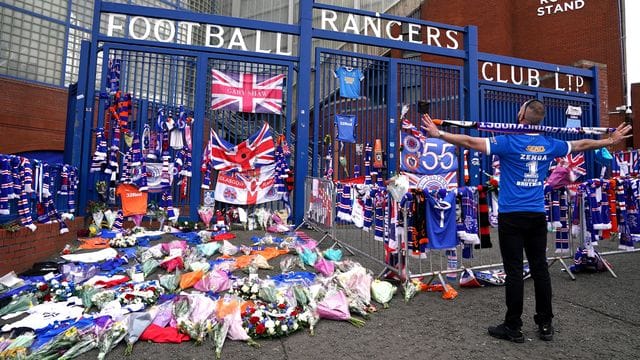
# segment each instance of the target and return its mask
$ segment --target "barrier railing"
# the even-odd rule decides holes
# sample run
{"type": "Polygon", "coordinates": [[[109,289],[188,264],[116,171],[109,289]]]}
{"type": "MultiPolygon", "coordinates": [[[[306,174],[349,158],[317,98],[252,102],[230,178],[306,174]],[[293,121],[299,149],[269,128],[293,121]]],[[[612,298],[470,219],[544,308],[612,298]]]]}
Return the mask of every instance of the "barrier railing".
{"type": "MultiPolygon", "coordinates": [[[[305,215],[303,224],[322,234],[321,241],[329,239],[333,242],[332,246],[339,246],[365,257],[364,264],[383,268],[377,277],[392,276],[403,281],[419,279],[428,284],[437,279],[443,284],[458,280],[458,274],[466,270],[477,271],[501,268],[503,266],[497,239],[497,231],[484,229],[482,241],[473,244],[460,242],[454,247],[443,249],[436,249],[420,245],[418,240],[412,243],[411,233],[413,224],[409,223],[410,204],[397,201],[380,185],[346,184],[334,183],[327,179],[308,178],[305,184],[305,215]],[[340,193],[348,191],[347,200],[352,199],[350,208],[340,202],[346,198],[340,193]],[[493,240],[490,235],[496,235],[493,240]]],[[[547,256],[549,267],[560,264],[562,270],[573,280],[577,279],[571,269],[576,263],[574,259],[579,248],[590,254],[597,253],[600,258],[611,255],[640,251],[640,247],[618,250],[617,233],[609,238],[599,239],[597,243],[592,241],[586,225],[589,220],[585,215],[585,203],[587,194],[577,186],[570,190],[563,188],[566,193],[566,200],[560,201],[561,217],[556,219],[561,225],[548,233],[547,256]]],[[[605,259],[602,264],[612,276],[617,277],[613,269],[605,259]]],[[[474,203],[479,204],[479,191],[473,188],[474,203]]],[[[479,211],[475,219],[464,219],[481,224],[479,211]]],[[[460,223],[460,213],[456,221],[460,223]]]]}

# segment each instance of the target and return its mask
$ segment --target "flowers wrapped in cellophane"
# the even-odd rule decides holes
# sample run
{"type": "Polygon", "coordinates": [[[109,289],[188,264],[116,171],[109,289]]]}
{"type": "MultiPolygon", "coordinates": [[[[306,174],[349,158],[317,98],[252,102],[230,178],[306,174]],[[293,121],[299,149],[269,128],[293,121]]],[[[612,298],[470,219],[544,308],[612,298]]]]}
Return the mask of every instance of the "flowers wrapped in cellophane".
{"type": "MultiPolygon", "coordinates": [[[[213,327],[217,323],[213,314],[215,310],[215,305],[214,301],[204,295],[192,294],[185,297],[188,310],[183,307],[180,311],[174,313],[180,331],[188,335],[191,339],[195,341],[196,345],[201,345],[207,336],[213,335],[213,327]]],[[[185,303],[185,300],[180,298],[179,302],[182,307],[185,303]]]]}
{"type": "Polygon", "coordinates": [[[137,342],[141,335],[152,322],[156,315],[158,311],[158,307],[155,306],[150,309],[144,312],[138,312],[129,314],[127,324],[127,334],[125,340],[127,346],[125,350],[125,355],[130,355],[133,349],[133,345],[137,342]]]}
{"type": "Polygon", "coordinates": [[[347,297],[342,290],[333,289],[328,291],[322,300],[318,303],[316,308],[319,317],[332,320],[348,321],[353,325],[357,327],[362,327],[366,323],[362,320],[353,318],[350,313],[347,297]]]}
{"type": "Polygon", "coordinates": [[[379,303],[383,304],[384,309],[389,307],[388,304],[397,290],[397,287],[386,281],[375,279],[371,284],[371,288],[372,298],[379,303]]]}

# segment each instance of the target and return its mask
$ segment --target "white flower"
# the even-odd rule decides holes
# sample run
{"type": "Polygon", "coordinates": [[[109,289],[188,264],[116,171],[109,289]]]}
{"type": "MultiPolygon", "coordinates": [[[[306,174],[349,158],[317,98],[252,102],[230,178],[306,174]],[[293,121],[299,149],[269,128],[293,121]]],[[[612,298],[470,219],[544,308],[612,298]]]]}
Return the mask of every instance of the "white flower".
{"type": "Polygon", "coordinates": [[[275,329],[273,328],[268,328],[267,331],[269,335],[273,335],[275,333],[275,329]]]}
{"type": "Polygon", "coordinates": [[[242,286],[241,289],[242,292],[245,293],[249,292],[250,289],[246,284],[242,286]]]}
{"type": "Polygon", "coordinates": [[[265,327],[269,329],[273,329],[275,326],[276,325],[274,321],[273,320],[269,320],[265,322],[265,327]]]}
{"type": "Polygon", "coordinates": [[[259,288],[258,284],[253,284],[251,287],[251,293],[258,293],[259,289],[259,288]]]}
{"type": "Polygon", "coordinates": [[[297,321],[295,322],[294,322],[292,327],[294,331],[298,329],[299,326],[297,321]]]}
{"type": "Polygon", "coordinates": [[[260,310],[258,310],[254,312],[253,316],[260,318],[264,317],[263,316],[263,312],[260,310]]]}
{"type": "Polygon", "coordinates": [[[283,325],[282,324],[281,329],[283,332],[287,332],[288,330],[288,329],[287,325],[283,325]]]}

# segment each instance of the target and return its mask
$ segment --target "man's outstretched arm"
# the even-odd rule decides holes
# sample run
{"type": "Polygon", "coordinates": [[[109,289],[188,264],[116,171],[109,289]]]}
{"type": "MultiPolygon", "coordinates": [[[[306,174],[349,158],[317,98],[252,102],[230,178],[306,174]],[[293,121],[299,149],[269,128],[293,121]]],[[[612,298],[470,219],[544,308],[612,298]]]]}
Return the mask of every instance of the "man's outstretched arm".
{"type": "Polygon", "coordinates": [[[438,130],[437,126],[433,122],[431,118],[427,115],[423,120],[426,127],[427,132],[430,137],[439,138],[449,143],[466,148],[468,148],[485,153],[487,152],[487,138],[479,137],[474,137],[462,134],[453,134],[438,130]]]}
{"type": "Polygon", "coordinates": [[[595,149],[618,144],[623,141],[623,140],[632,136],[631,132],[632,128],[631,124],[621,123],[616,129],[610,136],[609,138],[596,140],[594,139],[586,139],[571,141],[571,152],[578,152],[588,150],[595,149]]]}

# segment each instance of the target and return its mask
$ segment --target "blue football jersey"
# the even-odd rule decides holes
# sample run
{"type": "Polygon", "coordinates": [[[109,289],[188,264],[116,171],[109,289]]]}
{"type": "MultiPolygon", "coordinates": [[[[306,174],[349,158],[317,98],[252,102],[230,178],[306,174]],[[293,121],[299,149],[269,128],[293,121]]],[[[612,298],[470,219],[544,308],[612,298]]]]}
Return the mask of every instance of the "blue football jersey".
{"type": "Polygon", "coordinates": [[[456,191],[451,191],[447,192],[444,198],[440,199],[425,190],[427,201],[425,208],[426,208],[427,235],[429,240],[427,247],[433,249],[447,249],[456,247],[458,242],[457,237],[456,210],[456,191]]]}
{"type": "Polygon", "coordinates": [[[337,68],[334,72],[335,77],[339,78],[340,88],[340,96],[347,98],[360,98],[360,82],[364,79],[364,75],[360,69],[356,68],[349,68],[342,66],[337,68]]]}
{"type": "Polygon", "coordinates": [[[336,114],[334,122],[335,124],[337,136],[336,135],[337,140],[352,143],[356,143],[356,133],[357,119],[355,115],[348,115],[336,114]]]}
{"type": "Polygon", "coordinates": [[[537,134],[508,134],[487,139],[487,155],[495,154],[500,156],[501,167],[500,184],[498,205],[500,213],[519,212],[545,212],[544,203],[543,184],[550,164],[555,158],[568,155],[572,150],[569,142],[537,134]]]}

